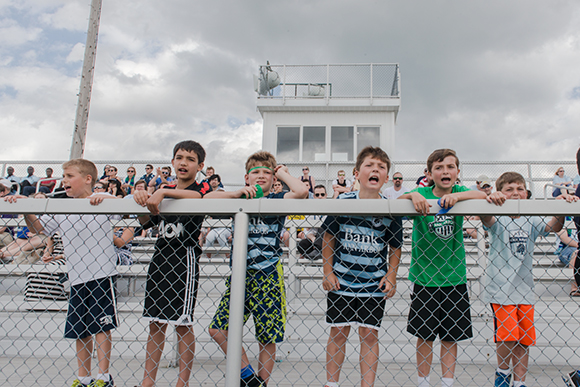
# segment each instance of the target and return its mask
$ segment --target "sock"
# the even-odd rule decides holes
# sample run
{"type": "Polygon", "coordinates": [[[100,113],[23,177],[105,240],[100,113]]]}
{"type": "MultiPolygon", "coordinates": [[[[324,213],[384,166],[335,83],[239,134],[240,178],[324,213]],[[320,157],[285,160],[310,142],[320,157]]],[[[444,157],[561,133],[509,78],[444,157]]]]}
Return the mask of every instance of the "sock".
{"type": "Polygon", "coordinates": [[[331,382],[327,381],[325,385],[325,387],[339,387],[338,383],[336,382],[331,382]]]}
{"type": "Polygon", "coordinates": [[[106,382],[110,380],[110,374],[98,374],[96,378],[96,380],[102,380],[106,382]]]}
{"type": "Polygon", "coordinates": [[[93,382],[94,379],[91,376],[81,377],[79,375],[78,380],[83,384],[88,385],[93,382]]]}
{"type": "Polygon", "coordinates": [[[454,382],[454,379],[452,378],[441,378],[441,386],[444,387],[452,387],[454,382]]]}
{"type": "Polygon", "coordinates": [[[510,370],[509,368],[507,369],[502,369],[498,367],[496,371],[501,374],[505,375],[509,375],[510,374],[510,370]]]}
{"type": "Polygon", "coordinates": [[[248,378],[249,377],[255,373],[255,372],[251,365],[249,365],[241,369],[241,378],[244,379],[248,378]]]}
{"type": "Polygon", "coordinates": [[[428,377],[418,377],[418,387],[430,387],[430,376],[426,376],[428,377]]]}
{"type": "Polygon", "coordinates": [[[514,381],[513,384],[514,387],[520,387],[525,386],[525,382],[520,380],[521,381],[514,381]]]}

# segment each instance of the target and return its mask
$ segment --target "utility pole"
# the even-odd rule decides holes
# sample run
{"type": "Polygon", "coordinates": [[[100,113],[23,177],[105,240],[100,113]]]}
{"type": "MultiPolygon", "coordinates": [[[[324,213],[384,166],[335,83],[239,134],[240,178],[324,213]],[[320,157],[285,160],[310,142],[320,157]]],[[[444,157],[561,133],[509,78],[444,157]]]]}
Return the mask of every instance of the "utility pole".
{"type": "Polygon", "coordinates": [[[76,112],[73,135],[70,154],[70,159],[82,158],[84,153],[90,102],[94,72],[100,17],[102,4],[102,0],[92,0],[90,14],[83,64],[80,87],[76,112]]]}

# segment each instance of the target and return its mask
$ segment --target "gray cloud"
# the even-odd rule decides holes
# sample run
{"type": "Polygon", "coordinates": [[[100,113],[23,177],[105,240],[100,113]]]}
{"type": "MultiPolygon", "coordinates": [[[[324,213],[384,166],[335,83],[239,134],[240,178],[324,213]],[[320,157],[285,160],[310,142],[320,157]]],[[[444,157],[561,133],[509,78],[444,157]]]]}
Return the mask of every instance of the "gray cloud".
{"type": "MultiPolygon", "coordinates": [[[[576,68],[580,60],[579,5],[573,0],[539,1],[393,1],[359,2],[330,0],[309,2],[217,1],[209,2],[133,0],[129,1],[104,1],[86,154],[87,158],[168,158],[174,143],[187,137],[201,141],[208,150],[209,162],[230,179],[243,174],[241,166],[248,155],[261,147],[261,123],[252,86],[252,74],[267,60],[279,64],[400,62],[402,77],[402,108],[398,120],[395,159],[424,160],[431,150],[440,147],[455,147],[463,160],[572,159],[580,142],[576,129],[580,122],[580,77],[576,68]]],[[[9,41],[0,48],[0,125],[15,132],[14,146],[0,145],[3,158],[23,158],[23,152],[39,158],[67,158],[81,64],[70,59],[78,57],[79,44],[84,44],[90,1],[28,0],[0,5],[0,28],[24,33],[1,36],[9,41]],[[67,38],[59,38],[59,30],[68,32],[67,38]],[[51,147],[44,146],[49,138],[51,147]]]]}

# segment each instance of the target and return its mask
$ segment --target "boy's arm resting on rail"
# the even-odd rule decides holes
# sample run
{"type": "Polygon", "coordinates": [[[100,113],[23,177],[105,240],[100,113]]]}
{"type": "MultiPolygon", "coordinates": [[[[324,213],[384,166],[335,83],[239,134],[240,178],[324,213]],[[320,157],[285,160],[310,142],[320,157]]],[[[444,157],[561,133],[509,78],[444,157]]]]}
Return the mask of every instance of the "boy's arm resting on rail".
{"type": "Polygon", "coordinates": [[[422,215],[428,215],[430,210],[431,205],[429,203],[426,198],[422,196],[419,192],[413,191],[415,192],[409,192],[402,195],[397,199],[403,199],[412,200],[415,210],[422,215]]]}
{"type": "Polygon", "coordinates": [[[457,202],[474,199],[486,199],[487,197],[486,193],[481,191],[473,190],[467,190],[467,191],[451,193],[442,196],[439,201],[442,208],[450,208],[454,206],[457,202]]]}
{"type": "Polygon", "coordinates": [[[245,186],[240,189],[235,191],[214,191],[210,192],[204,196],[204,198],[211,199],[217,199],[215,198],[224,199],[241,198],[245,196],[245,198],[250,199],[256,197],[257,190],[255,186],[245,186]]]}
{"type": "Polygon", "coordinates": [[[308,189],[303,182],[296,178],[290,175],[289,171],[287,166],[278,165],[275,170],[275,176],[280,180],[285,183],[290,188],[290,192],[288,192],[284,195],[284,199],[303,199],[308,197],[308,189]]]}
{"type": "MultiPolygon", "coordinates": [[[[545,232],[557,232],[561,231],[565,223],[565,216],[554,216],[548,223],[545,228],[545,232]]],[[[562,193],[562,194],[555,198],[558,200],[566,200],[566,202],[571,203],[577,202],[579,199],[577,196],[566,193],[562,193]]]]}
{"type": "Polygon", "coordinates": [[[323,256],[323,289],[327,291],[336,290],[340,289],[340,285],[338,279],[334,273],[332,267],[333,263],[333,259],[335,244],[335,237],[326,231],[323,237],[322,258],[323,256]]]}
{"type": "MultiPolygon", "coordinates": [[[[486,197],[486,199],[490,204],[492,203],[498,206],[502,206],[508,198],[501,192],[495,192],[486,197]]],[[[480,221],[481,219],[483,225],[488,228],[492,227],[496,222],[496,218],[492,215],[485,215],[480,217],[480,221]]]]}

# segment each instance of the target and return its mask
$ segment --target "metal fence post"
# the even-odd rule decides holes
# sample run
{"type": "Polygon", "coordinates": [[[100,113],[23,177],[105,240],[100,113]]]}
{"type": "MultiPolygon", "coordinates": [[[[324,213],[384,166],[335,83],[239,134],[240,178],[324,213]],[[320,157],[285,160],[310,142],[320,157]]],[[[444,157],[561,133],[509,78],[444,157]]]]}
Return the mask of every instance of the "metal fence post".
{"type": "Polygon", "coordinates": [[[297,226],[293,223],[290,228],[290,236],[288,250],[288,283],[286,288],[287,294],[287,302],[290,303],[299,292],[299,283],[296,277],[295,270],[297,270],[297,265],[298,261],[297,254],[298,256],[297,247],[297,226]]]}
{"type": "Polygon", "coordinates": [[[240,375],[242,351],[242,339],[245,289],[246,266],[248,233],[249,225],[249,217],[247,213],[239,212],[235,216],[235,224],[233,245],[232,264],[230,302],[230,309],[227,350],[225,384],[228,387],[240,387],[240,375]]]}

